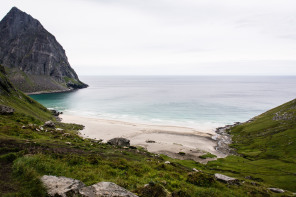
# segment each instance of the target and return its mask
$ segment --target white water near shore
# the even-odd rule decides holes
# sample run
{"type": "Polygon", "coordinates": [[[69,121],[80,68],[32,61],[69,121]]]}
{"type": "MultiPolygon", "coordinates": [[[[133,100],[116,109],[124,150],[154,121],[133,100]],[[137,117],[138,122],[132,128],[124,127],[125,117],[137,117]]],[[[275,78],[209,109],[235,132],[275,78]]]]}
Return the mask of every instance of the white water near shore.
{"type": "Polygon", "coordinates": [[[212,140],[211,138],[214,133],[213,131],[203,132],[198,131],[192,128],[173,126],[150,125],[144,124],[102,119],[78,116],[61,114],[60,116],[65,123],[75,123],[84,125],[86,127],[80,132],[83,137],[95,139],[101,139],[105,141],[117,137],[123,137],[128,139],[131,141],[131,145],[145,147],[150,152],[164,154],[176,158],[192,159],[202,161],[197,157],[207,152],[217,155],[219,157],[225,157],[226,155],[215,150],[216,141],[212,140]],[[184,152],[186,156],[180,156],[178,152],[184,152]],[[147,140],[155,141],[155,143],[146,143],[147,140]]]}

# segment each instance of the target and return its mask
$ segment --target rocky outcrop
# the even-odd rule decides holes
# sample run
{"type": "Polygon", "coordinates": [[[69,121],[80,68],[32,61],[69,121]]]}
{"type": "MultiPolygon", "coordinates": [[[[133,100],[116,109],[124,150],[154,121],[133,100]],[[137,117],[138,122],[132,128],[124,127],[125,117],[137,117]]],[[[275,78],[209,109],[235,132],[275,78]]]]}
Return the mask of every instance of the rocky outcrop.
{"type": "Polygon", "coordinates": [[[0,64],[1,64],[9,68],[8,72],[10,80],[17,88],[25,92],[54,91],[64,91],[74,89],[87,87],[87,85],[81,82],[75,72],[71,67],[66,56],[65,51],[52,34],[51,34],[42,26],[40,22],[31,16],[15,7],[13,7],[0,23],[0,64]]]}
{"type": "Polygon", "coordinates": [[[226,131],[232,127],[229,125],[228,125],[224,127],[220,127],[216,129],[216,135],[215,135],[211,138],[217,141],[216,151],[217,150],[225,154],[230,154],[231,150],[228,145],[232,143],[232,139],[230,134],[226,133],[228,132],[226,131]]]}
{"type": "Polygon", "coordinates": [[[116,183],[108,182],[99,182],[99,183],[86,187],[83,188],[79,190],[80,195],[87,197],[102,197],[100,196],[109,197],[137,197],[136,195],[115,184],[116,183]]]}
{"type": "Polygon", "coordinates": [[[46,121],[44,125],[46,127],[47,127],[55,128],[55,123],[53,121],[49,120],[50,121],[46,121]]]}
{"type": "Polygon", "coordinates": [[[295,119],[294,114],[292,113],[285,112],[281,113],[281,111],[277,112],[276,112],[272,119],[276,121],[285,120],[291,120],[295,119]]]}
{"type": "Polygon", "coordinates": [[[0,114],[3,115],[10,115],[14,113],[14,109],[10,107],[2,105],[0,105],[0,114]]]}
{"type": "Polygon", "coordinates": [[[79,194],[79,190],[85,186],[81,181],[65,177],[62,177],[50,176],[45,175],[41,177],[41,180],[46,189],[49,196],[58,196],[65,197],[74,196],[79,194]]]}
{"type": "Polygon", "coordinates": [[[232,185],[237,185],[239,184],[239,180],[231,177],[229,177],[225,175],[216,173],[215,176],[215,177],[218,181],[226,183],[232,185]]]}
{"type": "Polygon", "coordinates": [[[223,127],[220,127],[216,128],[216,132],[215,130],[216,135],[215,135],[211,138],[216,141],[217,141],[217,146],[215,147],[217,151],[221,152],[224,154],[235,154],[235,151],[229,147],[229,143],[230,145],[232,142],[232,138],[230,134],[227,131],[233,127],[241,124],[240,122],[236,122],[232,125],[227,125],[223,127]]]}
{"type": "Polygon", "coordinates": [[[108,144],[118,146],[130,146],[130,140],[129,140],[125,138],[112,138],[114,139],[110,139],[108,142],[108,144]]]}
{"type": "Polygon", "coordinates": [[[41,180],[46,189],[49,196],[73,197],[75,196],[90,197],[103,197],[101,196],[108,197],[137,197],[136,195],[119,186],[114,183],[110,182],[100,182],[96,184],[86,187],[81,181],[65,177],[59,177],[45,175],[41,177],[41,180]]]}

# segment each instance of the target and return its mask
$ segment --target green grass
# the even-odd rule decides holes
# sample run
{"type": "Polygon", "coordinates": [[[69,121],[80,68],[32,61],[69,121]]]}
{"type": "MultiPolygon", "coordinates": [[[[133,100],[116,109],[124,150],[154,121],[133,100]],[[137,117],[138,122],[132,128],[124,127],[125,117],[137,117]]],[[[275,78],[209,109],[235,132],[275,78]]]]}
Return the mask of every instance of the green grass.
{"type": "Polygon", "coordinates": [[[198,157],[202,159],[212,158],[216,158],[217,156],[216,155],[209,153],[207,153],[198,157]]]}
{"type": "Polygon", "coordinates": [[[207,172],[204,165],[188,160],[175,160],[163,155],[159,156],[148,152],[143,149],[127,149],[116,147],[89,139],[83,139],[77,135],[77,129],[81,128],[80,125],[60,123],[56,126],[65,130],[61,131],[56,131],[47,127],[48,132],[35,130],[43,123],[37,119],[32,122],[32,117],[23,115],[21,120],[18,114],[1,116],[4,123],[0,128],[0,164],[11,165],[11,175],[15,182],[11,180],[3,185],[13,183],[17,185],[18,190],[9,192],[16,196],[45,196],[44,189],[39,179],[43,175],[49,175],[64,176],[80,180],[89,185],[102,181],[111,181],[131,191],[143,196],[150,192],[143,185],[153,182],[156,186],[150,189],[163,188],[168,193],[177,193],[190,196],[222,196],[251,196],[246,193],[252,193],[261,194],[264,188],[260,186],[245,185],[241,186],[229,186],[213,180],[213,173],[207,172]],[[202,174],[195,174],[192,169],[193,168],[205,170],[202,174]],[[165,160],[170,160],[172,164],[165,164],[165,160]],[[196,177],[203,178],[197,182],[196,177]],[[27,129],[21,129],[24,124],[27,129]],[[67,132],[71,135],[62,135],[67,132]],[[27,126],[32,123],[36,125],[27,126]],[[70,141],[70,145],[65,143],[70,141]]]}
{"type": "Polygon", "coordinates": [[[296,128],[296,99],[262,114],[256,117],[254,121],[237,126],[229,131],[233,136],[233,143],[231,147],[235,148],[239,156],[230,156],[224,159],[219,159],[216,161],[209,162],[207,166],[212,172],[223,172],[231,176],[244,179],[244,177],[249,176],[255,177],[261,179],[266,184],[296,192],[296,128]],[[292,118],[284,120],[273,120],[273,118],[277,112],[280,114],[290,114],[292,118]]]}

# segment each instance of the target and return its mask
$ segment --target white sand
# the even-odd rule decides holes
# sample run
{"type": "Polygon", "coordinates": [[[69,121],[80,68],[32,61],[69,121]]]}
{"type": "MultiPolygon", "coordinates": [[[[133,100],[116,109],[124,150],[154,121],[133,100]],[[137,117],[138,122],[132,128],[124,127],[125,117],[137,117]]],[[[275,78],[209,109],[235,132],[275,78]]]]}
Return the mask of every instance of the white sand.
{"type": "Polygon", "coordinates": [[[75,123],[84,125],[85,129],[80,132],[83,137],[95,139],[101,139],[105,141],[117,137],[123,137],[128,139],[131,141],[131,145],[136,146],[144,146],[149,152],[166,154],[171,157],[183,159],[193,159],[197,161],[205,161],[198,158],[198,156],[204,154],[205,152],[209,152],[218,156],[219,157],[224,157],[227,156],[215,150],[216,142],[210,138],[215,134],[211,131],[207,132],[200,132],[194,129],[185,127],[171,126],[150,125],[135,123],[130,123],[121,121],[100,119],[96,118],[85,117],[61,114],[60,116],[65,123],[75,123]],[[185,152],[186,156],[180,156],[178,152],[185,152]],[[146,143],[147,140],[152,140],[157,143],[146,143]]]}

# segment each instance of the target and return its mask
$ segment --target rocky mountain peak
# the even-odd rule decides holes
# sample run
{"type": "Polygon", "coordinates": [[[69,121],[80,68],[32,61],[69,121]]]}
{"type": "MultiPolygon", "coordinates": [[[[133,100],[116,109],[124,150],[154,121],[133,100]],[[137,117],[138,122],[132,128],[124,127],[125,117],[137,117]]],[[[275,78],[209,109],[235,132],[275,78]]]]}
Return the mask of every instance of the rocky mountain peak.
{"type": "Polygon", "coordinates": [[[4,65],[8,70],[11,82],[18,88],[26,92],[55,91],[63,91],[71,89],[83,88],[88,86],[80,81],[76,73],[71,67],[68,61],[68,59],[62,46],[57,42],[56,38],[45,29],[38,20],[15,7],[13,7],[1,21],[0,24],[0,64],[4,65]]]}
{"type": "Polygon", "coordinates": [[[31,16],[15,7],[13,7],[7,14],[3,19],[0,24],[1,33],[2,32],[6,34],[4,35],[8,35],[11,39],[18,35],[21,32],[26,33],[24,32],[30,31],[34,31],[37,29],[41,30],[44,29],[40,22],[31,16]]]}

